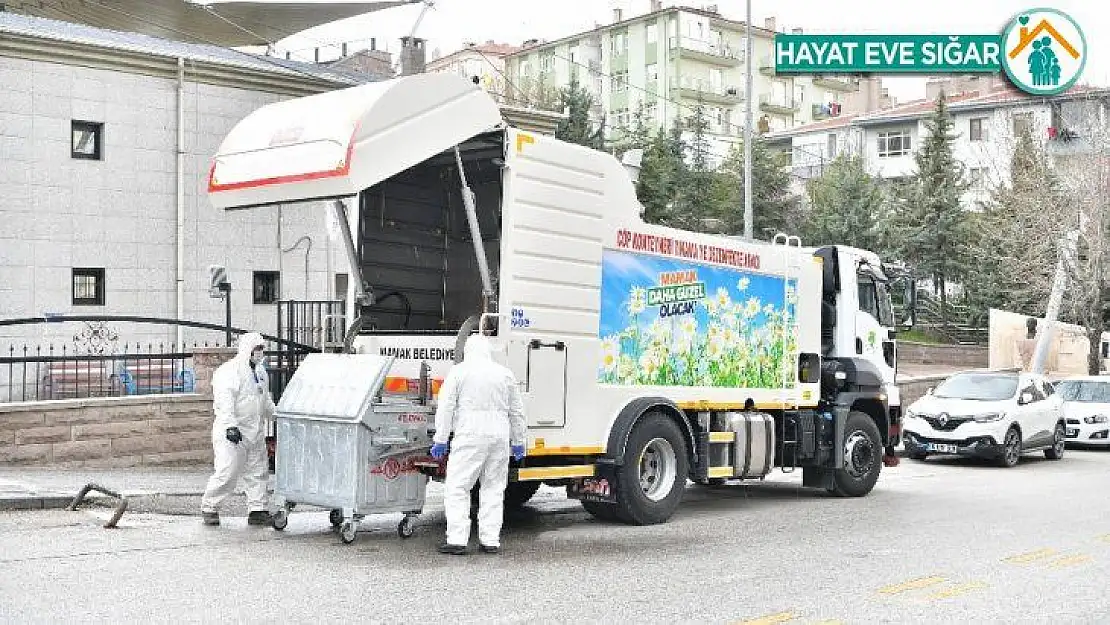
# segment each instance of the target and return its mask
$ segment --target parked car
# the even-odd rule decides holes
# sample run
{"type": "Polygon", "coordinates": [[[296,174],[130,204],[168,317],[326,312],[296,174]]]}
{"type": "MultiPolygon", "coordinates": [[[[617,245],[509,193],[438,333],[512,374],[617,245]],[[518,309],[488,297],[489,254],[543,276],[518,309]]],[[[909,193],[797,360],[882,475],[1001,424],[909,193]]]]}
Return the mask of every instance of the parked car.
{"type": "Polygon", "coordinates": [[[1061,401],[1066,424],[1066,439],[1068,443],[1097,446],[1110,446],[1110,380],[1106,377],[1073,377],[1058,381],[1055,386],[1057,394],[1061,401]]]}
{"type": "Polygon", "coordinates": [[[929,455],[973,456],[996,460],[1004,467],[1015,467],[1023,453],[1043,451],[1047,458],[1055,460],[1063,458],[1066,442],[1066,430],[1060,399],[1042,375],[1000,371],[966,371],[952,375],[908,408],[904,425],[906,450],[911,458],[924,461],[929,455]]]}

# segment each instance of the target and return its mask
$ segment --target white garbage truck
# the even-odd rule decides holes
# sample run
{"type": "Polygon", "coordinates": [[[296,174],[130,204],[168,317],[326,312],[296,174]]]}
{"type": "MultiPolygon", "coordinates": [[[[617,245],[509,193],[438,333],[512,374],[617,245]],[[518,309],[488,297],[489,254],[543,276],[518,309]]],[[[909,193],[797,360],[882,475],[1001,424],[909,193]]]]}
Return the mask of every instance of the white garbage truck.
{"type": "MultiPolygon", "coordinates": [[[[662,523],[674,514],[689,480],[701,484],[765,477],[775,469],[802,471],[802,484],[846,497],[869,494],[900,438],[900,404],[895,381],[897,350],[888,281],[880,259],[872,252],[840,246],[805,248],[797,238],[781,235],[769,243],[679,230],[645,223],[629,171],[616,156],[507,126],[493,97],[458,76],[425,73],[266,105],[239,122],[222,143],[211,167],[208,189],[214,207],[229,210],[306,203],[338,220],[350,264],[348,353],[389,355],[391,364],[378,394],[414,394],[409,444],[430,441],[429,408],[466,335],[479,331],[490,335],[500,360],[514,372],[524,396],[528,426],[526,458],[511,465],[507,502],[525,502],[542,483],[563,486],[596,517],[638,524],[662,523]]],[[[425,449],[395,463],[382,480],[428,469],[425,449]]]]}

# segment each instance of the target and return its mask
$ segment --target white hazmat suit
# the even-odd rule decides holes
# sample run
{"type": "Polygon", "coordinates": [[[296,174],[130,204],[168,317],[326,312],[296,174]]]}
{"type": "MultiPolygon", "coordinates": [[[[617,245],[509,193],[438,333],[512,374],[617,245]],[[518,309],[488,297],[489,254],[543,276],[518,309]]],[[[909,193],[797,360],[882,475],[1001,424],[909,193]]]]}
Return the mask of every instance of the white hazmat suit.
{"type": "Polygon", "coordinates": [[[212,378],[213,406],[215,417],[212,430],[212,441],[214,453],[214,472],[209,481],[201,503],[202,513],[215,513],[223,501],[232,494],[241,477],[251,513],[266,511],[268,468],[265,438],[268,422],[276,409],[269,389],[268,376],[261,362],[252,363],[252,352],[257,348],[265,346],[265,339],[258,333],[249,333],[241,336],[236,357],[217,368],[212,378]],[[237,445],[227,438],[227,429],[237,427],[243,439],[237,445]]]}
{"type": "Polygon", "coordinates": [[[522,397],[515,378],[509,369],[493,361],[489,339],[480,335],[472,335],[466,340],[463,361],[451,369],[440,390],[436,414],[434,443],[446,445],[452,432],[445,479],[445,504],[447,524],[446,544],[460,546],[467,545],[471,529],[470,508],[470,493],[476,482],[480,482],[478,522],[478,538],[483,547],[500,547],[500,535],[503,519],[504,494],[508,477],[510,446],[524,446],[526,429],[522,397]]]}

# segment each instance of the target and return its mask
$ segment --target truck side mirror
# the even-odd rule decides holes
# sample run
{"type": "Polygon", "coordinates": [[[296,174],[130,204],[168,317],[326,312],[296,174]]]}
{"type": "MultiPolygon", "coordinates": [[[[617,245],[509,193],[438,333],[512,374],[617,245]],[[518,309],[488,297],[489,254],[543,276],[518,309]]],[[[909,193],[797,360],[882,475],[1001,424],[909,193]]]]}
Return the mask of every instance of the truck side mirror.
{"type": "Polygon", "coordinates": [[[933,395],[934,391],[935,391],[935,387],[929,387],[926,391],[926,395],[933,395]]]}
{"type": "Polygon", "coordinates": [[[1032,403],[1034,399],[1032,393],[1024,392],[1020,396],[1018,401],[1019,405],[1026,405],[1032,403]]]}

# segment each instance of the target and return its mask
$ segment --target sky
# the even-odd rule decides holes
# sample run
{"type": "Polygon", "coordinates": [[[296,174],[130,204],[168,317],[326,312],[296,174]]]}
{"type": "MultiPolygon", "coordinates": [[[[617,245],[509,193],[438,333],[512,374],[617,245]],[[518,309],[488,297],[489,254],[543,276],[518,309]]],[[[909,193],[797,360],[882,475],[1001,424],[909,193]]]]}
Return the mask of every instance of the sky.
{"type": "MultiPolygon", "coordinates": [[[[1090,55],[1080,82],[1110,86],[1110,14],[1102,0],[931,0],[927,3],[898,0],[751,0],[753,25],[762,26],[766,17],[775,17],[779,31],[800,27],[806,32],[827,33],[980,34],[1000,32],[1005,22],[1018,12],[1038,7],[1056,8],[1072,16],[1084,30],[1090,55]]],[[[416,35],[428,40],[429,59],[436,48],[444,55],[462,47],[464,41],[509,43],[517,45],[528,39],[555,40],[611,21],[613,4],[624,5],[625,15],[645,13],[649,0],[436,0],[419,25],[416,35]]],[[[378,48],[397,53],[400,47],[399,38],[410,33],[424,5],[412,5],[377,12],[322,26],[278,43],[278,52],[293,51],[294,57],[311,61],[314,46],[331,46],[320,51],[322,60],[339,56],[338,43],[351,42],[351,50],[369,47],[369,38],[376,37],[378,48]]],[[[664,6],[679,5],[698,7],[715,4],[723,16],[743,21],[746,13],[745,0],[665,0],[664,6]]],[[[884,78],[884,85],[901,101],[924,97],[924,79],[919,77],[884,78]]]]}

